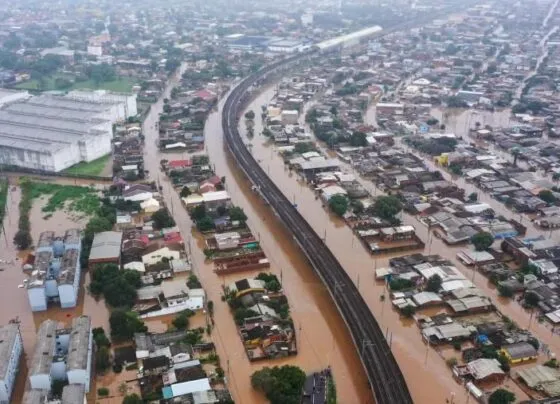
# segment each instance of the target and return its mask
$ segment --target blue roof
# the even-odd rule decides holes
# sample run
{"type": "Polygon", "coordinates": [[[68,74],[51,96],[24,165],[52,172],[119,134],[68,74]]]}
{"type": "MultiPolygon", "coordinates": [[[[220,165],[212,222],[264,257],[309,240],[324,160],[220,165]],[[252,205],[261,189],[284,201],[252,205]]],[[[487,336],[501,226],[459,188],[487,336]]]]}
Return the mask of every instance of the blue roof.
{"type": "Polygon", "coordinates": [[[173,392],[171,386],[167,386],[162,389],[163,398],[165,399],[169,399],[173,398],[173,392]]]}

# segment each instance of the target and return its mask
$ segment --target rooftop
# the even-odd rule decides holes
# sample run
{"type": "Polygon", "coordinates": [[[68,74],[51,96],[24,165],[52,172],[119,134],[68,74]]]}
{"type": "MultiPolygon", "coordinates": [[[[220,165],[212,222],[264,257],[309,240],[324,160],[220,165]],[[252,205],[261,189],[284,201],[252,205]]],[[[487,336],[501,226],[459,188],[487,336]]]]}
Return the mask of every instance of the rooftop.
{"type": "Polygon", "coordinates": [[[8,324],[0,327],[0,380],[5,380],[5,376],[7,371],[12,351],[15,343],[20,333],[18,324],[8,324]]]}
{"type": "Polygon", "coordinates": [[[45,320],[40,326],[38,331],[37,340],[34,353],[29,366],[29,375],[32,376],[34,375],[50,373],[51,366],[56,347],[56,336],[58,324],[55,320],[45,320]]]}
{"type": "Polygon", "coordinates": [[[70,384],[63,388],[61,404],[70,404],[83,403],[85,395],[85,390],[84,385],[80,384],[70,384]]]}
{"type": "Polygon", "coordinates": [[[95,260],[112,259],[120,257],[122,237],[122,232],[107,231],[95,234],[91,249],[89,260],[91,261],[95,260]]]}
{"type": "Polygon", "coordinates": [[[89,345],[91,326],[91,321],[89,316],[81,316],[80,317],[74,318],[72,322],[72,328],[69,343],[67,363],[67,367],[69,370],[76,369],[87,369],[87,364],[90,346],[89,345]]]}

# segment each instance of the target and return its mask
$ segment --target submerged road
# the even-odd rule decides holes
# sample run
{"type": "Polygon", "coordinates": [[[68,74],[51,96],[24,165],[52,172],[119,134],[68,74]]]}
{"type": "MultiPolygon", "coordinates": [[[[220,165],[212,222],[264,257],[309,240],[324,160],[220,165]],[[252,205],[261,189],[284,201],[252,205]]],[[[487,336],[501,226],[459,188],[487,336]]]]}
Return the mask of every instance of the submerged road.
{"type": "Polygon", "coordinates": [[[222,123],[226,144],[240,167],[253,184],[255,188],[271,207],[282,222],[291,232],[294,238],[327,288],[349,330],[363,365],[375,398],[378,404],[405,404],[413,402],[404,378],[380,327],[360,293],[344,269],[323,241],[262,169],[246,147],[238,130],[238,120],[250,88],[258,83],[270,73],[300,59],[305,56],[296,56],[279,61],[244,79],[230,94],[225,103],[222,116],[222,123]]]}

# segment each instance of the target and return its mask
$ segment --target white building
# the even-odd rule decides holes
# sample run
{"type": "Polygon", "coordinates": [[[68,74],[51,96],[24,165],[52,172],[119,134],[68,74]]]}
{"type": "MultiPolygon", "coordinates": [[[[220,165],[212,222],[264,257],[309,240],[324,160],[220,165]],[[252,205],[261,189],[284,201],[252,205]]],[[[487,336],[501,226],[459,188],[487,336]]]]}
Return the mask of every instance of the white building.
{"type": "Polygon", "coordinates": [[[16,102],[22,101],[27,99],[32,96],[26,91],[19,91],[0,88],[0,107],[6,105],[16,102]]]}
{"type": "Polygon", "coordinates": [[[3,97],[0,91],[0,104],[7,103],[0,111],[0,164],[10,165],[39,170],[58,172],[83,161],[90,162],[111,152],[112,125],[136,114],[136,96],[116,95],[109,93],[98,94],[97,92],[73,92],[68,97],[44,95],[30,98],[26,101],[24,95],[9,94],[3,97]],[[13,97],[21,97],[14,101],[13,97]]]}
{"type": "Polygon", "coordinates": [[[27,284],[28,297],[32,311],[46,311],[49,301],[58,301],[63,308],[75,307],[77,302],[81,271],[80,261],[81,245],[80,229],[70,229],[65,232],[64,237],[55,237],[55,233],[51,231],[41,233],[35,252],[35,261],[33,270],[27,284]]]}
{"type": "Polygon", "coordinates": [[[29,369],[29,381],[31,390],[50,390],[54,380],[67,380],[70,385],[75,384],[82,385],[87,393],[90,387],[92,354],[92,334],[90,316],[81,316],[73,319],[71,328],[58,328],[59,324],[53,320],[45,320],[39,328],[36,346],[29,369]]]}
{"type": "Polygon", "coordinates": [[[19,325],[15,324],[10,324],[0,327],[0,404],[9,404],[13,390],[23,349],[21,334],[19,329],[19,325]]]}
{"type": "Polygon", "coordinates": [[[280,39],[281,40],[271,41],[268,45],[268,51],[276,53],[294,53],[298,51],[302,46],[301,42],[292,40],[288,40],[280,39]]]}
{"type": "Polygon", "coordinates": [[[113,105],[111,120],[116,120],[114,122],[123,121],[130,117],[138,115],[137,109],[136,94],[120,93],[116,93],[105,90],[96,90],[92,91],[84,90],[75,90],[68,93],[67,97],[74,100],[89,102],[95,102],[113,105]]]}

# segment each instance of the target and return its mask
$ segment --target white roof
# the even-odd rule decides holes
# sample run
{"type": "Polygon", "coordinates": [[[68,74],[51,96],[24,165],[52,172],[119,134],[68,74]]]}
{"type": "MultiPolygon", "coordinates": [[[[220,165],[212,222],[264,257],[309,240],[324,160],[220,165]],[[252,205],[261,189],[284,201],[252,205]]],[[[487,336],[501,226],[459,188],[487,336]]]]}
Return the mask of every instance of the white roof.
{"type": "Polygon", "coordinates": [[[141,204],[140,205],[142,209],[144,209],[148,207],[159,207],[160,205],[160,204],[156,199],[152,198],[141,202],[141,204]]]}
{"type": "Polygon", "coordinates": [[[424,291],[416,294],[412,296],[412,298],[415,302],[417,305],[421,306],[430,303],[437,302],[441,302],[442,300],[438,294],[437,293],[424,291]]]}
{"type": "Polygon", "coordinates": [[[490,205],[485,203],[475,203],[477,204],[472,204],[464,205],[465,212],[466,211],[472,213],[481,213],[487,210],[491,209],[490,205]]]}
{"type": "Polygon", "coordinates": [[[322,193],[324,198],[328,200],[329,199],[333,196],[336,195],[345,195],[348,193],[343,188],[337,185],[333,185],[322,188],[321,191],[322,193]]]}
{"type": "Polygon", "coordinates": [[[203,378],[205,379],[200,379],[181,383],[177,383],[172,385],[171,386],[173,397],[182,396],[187,394],[202,391],[212,390],[208,378],[203,378]]]}
{"type": "Polygon", "coordinates": [[[143,262],[138,261],[134,261],[123,265],[123,269],[130,270],[134,270],[140,272],[145,272],[145,267],[143,262]]]}
{"type": "Polygon", "coordinates": [[[223,190],[223,191],[208,192],[203,194],[202,196],[204,202],[208,202],[224,200],[228,200],[231,198],[230,197],[227,191],[223,190]]]}

